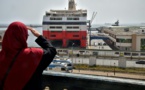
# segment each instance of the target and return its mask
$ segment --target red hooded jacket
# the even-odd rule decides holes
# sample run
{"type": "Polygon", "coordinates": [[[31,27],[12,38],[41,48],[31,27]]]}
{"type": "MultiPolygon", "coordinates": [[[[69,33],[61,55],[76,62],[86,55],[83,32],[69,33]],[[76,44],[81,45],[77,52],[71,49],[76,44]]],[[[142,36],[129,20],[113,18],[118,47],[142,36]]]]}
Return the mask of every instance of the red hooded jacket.
{"type": "Polygon", "coordinates": [[[5,81],[4,86],[4,90],[22,90],[22,89],[26,84],[29,80],[35,71],[40,62],[41,59],[43,54],[43,50],[39,48],[28,48],[27,45],[28,31],[26,27],[23,23],[19,22],[14,22],[12,23],[11,23],[5,33],[2,43],[2,50],[0,52],[0,82],[4,77],[4,76],[7,71],[9,67],[12,62],[12,60],[15,56],[18,51],[20,51],[20,52],[9,73],[5,81]]]}

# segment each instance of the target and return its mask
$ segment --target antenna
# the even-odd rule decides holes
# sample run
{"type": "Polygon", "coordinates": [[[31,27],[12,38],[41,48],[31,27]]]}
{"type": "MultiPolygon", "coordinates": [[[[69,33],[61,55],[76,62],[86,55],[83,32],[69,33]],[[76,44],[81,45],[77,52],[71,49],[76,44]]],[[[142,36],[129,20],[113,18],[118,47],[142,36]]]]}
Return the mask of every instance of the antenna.
{"type": "Polygon", "coordinates": [[[76,10],[76,8],[75,1],[73,0],[69,0],[68,6],[68,10],[76,10]]]}

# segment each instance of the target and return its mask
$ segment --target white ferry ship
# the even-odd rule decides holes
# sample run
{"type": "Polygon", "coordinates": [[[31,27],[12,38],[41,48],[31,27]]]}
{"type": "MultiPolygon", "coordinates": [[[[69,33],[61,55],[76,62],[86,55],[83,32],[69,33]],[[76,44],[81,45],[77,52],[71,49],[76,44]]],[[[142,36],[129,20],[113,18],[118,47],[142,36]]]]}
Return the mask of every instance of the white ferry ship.
{"type": "Polygon", "coordinates": [[[43,35],[48,39],[52,41],[53,45],[57,47],[68,47],[73,45],[76,46],[84,48],[86,47],[87,37],[87,10],[81,10],[83,9],[76,10],[76,5],[74,0],[69,0],[68,5],[68,10],[54,10],[46,11],[46,13],[43,17],[43,35]]]}

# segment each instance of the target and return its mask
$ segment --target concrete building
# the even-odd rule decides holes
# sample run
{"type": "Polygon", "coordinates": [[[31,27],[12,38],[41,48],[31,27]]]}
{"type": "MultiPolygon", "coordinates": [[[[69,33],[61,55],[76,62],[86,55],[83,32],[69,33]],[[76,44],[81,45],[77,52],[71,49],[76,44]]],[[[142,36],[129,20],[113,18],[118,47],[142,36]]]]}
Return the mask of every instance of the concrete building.
{"type": "Polygon", "coordinates": [[[116,26],[112,26],[110,27],[103,27],[102,32],[106,33],[108,36],[110,40],[110,42],[114,43],[112,45],[116,46],[118,49],[128,51],[145,51],[145,27],[128,27],[116,26]]]}

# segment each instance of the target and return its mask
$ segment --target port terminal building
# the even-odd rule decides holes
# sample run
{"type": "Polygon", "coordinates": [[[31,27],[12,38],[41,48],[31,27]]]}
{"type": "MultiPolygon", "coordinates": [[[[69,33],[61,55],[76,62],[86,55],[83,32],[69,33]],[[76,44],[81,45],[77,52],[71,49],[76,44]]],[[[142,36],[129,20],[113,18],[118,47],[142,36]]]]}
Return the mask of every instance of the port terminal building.
{"type": "Polygon", "coordinates": [[[106,34],[105,35],[111,40],[107,41],[111,43],[110,44],[116,47],[120,50],[129,51],[145,51],[145,27],[140,27],[136,26],[138,27],[133,26],[131,27],[115,26],[110,26],[112,27],[104,27],[102,28],[102,32],[106,34]]]}

